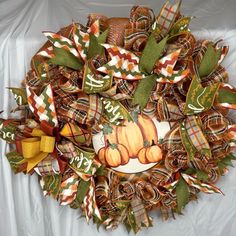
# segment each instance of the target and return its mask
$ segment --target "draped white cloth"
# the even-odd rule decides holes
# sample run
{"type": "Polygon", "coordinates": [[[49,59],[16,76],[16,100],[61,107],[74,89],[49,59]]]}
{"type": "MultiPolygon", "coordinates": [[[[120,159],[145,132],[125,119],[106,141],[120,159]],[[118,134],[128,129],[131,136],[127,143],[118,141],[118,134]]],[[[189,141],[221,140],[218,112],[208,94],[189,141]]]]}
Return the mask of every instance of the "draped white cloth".
{"type": "MultiPolygon", "coordinates": [[[[56,31],[60,28],[70,24],[72,20],[85,23],[87,15],[92,12],[99,12],[111,16],[128,16],[132,5],[146,5],[152,7],[157,14],[164,1],[149,0],[145,1],[119,0],[93,0],[89,1],[83,0],[0,0],[0,110],[4,110],[3,118],[7,118],[10,114],[10,110],[14,105],[13,98],[5,87],[15,87],[20,86],[21,82],[29,68],[30,59],[46,39],[40,31],[47,30],[56,31]]],[[[44,197],[40,188],[36,174],[32,177],[22,174],[14,175],[5,156],[10,147],[1,141],[0,146],[0,235],[13,236],[53,236],[126,235],[125,227],[119,227],[116,231],[106,232],[101,229],[99,233],[91,221],[88,226],[84,218],[80,219],[80,212],[60,205],[50,197],[44,197]]],[[[157,213],[153,212],[154,227],[143,231],[138,235],[187,236],[236,236],[236,170],[230,167],[230,173],[217,184],[224,192],[226,196],[200,194],[198,202],[192,202],[185,208],[183,216],[178,216],[176,220],[170,220],[163,223],[157,213]]],[[[193,31],[198,38],[209,38],[214,40],[223,39],[230,47],[230,52],[223,64],[228,69],[232,83],[236,85],[236,7],[236,0],[183,0],[182,11],[185,15],[192,15],[197,17],[191,23],[193,31]]]]}

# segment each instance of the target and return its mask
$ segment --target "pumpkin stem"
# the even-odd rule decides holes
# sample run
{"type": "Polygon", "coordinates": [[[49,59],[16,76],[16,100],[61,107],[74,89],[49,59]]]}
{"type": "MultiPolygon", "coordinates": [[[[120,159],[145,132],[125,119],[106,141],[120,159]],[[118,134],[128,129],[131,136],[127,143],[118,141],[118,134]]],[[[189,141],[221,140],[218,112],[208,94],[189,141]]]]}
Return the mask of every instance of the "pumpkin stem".
{"type": "Polygon", "coordinates": [[[151,146],[152,146],[156,145],[154,140],[152,140],[152,142],[151,146]]]}
{"type": "Polygon", "coordinates": [[[109,146],[112,144],[110,142],[107,138],[106,143],[106,145],[109,146]]]}

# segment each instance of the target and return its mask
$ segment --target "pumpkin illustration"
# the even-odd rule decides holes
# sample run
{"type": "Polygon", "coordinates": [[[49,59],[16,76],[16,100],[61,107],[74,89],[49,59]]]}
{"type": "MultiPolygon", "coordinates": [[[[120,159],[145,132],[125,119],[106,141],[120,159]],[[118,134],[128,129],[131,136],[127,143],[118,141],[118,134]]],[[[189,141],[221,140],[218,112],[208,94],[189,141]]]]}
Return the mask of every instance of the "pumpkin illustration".
{"type": "Polygon", "coordinates": [[[151,146],[144,147],[140,150],[138,154],[138,158],[140,162],[140,163],[144,164],[151,163],[155,163],[160,161],[161,159],[162,161],[162,153],[161,148],[157,145],[155,143],[153,139],[151,146]]]}
{"type": "Polygon", "coordinates": [[[108,139],[111,143],[120,144],[126,147],[128,151],[130,159],[131,158],[137,158],[139,150],[143,148],[144,146],[144,142],[148,142],[151,143],[153,139],[156,144],[158,141],[157,130],[155,125],[152,119],[147,116],[143,115],[138,115],[138,118],[136,122],[126,120],[123,125],[124,126],[117,126],[113,125],[112,128],[112,133],[107,134],[104,136],[105,140],[105,143],[108,139]]]}
{"type": "Polygon", "coordinates": [[[98,153],[98,157],[101,163],[102,163],[105,165],[112,167],[116,167],[120,165],[124,165],[128,163],[129,161],[129,155],[128,151],[124,145],[120,144],[116,144],[112,143],[112,145],[108,140],[107,143],[108,145],[100,149],[98,153]]]}

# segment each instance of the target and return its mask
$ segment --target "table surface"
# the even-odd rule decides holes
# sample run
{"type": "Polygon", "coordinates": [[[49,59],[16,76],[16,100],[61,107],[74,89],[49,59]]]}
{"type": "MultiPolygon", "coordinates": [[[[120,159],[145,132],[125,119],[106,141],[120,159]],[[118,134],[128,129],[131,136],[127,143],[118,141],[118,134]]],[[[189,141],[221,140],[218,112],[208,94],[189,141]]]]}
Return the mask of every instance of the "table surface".
{"type": "MultiPolygon", "coordinates": [[[[0,110],[4,110],[4,119],[10,114],[10,110],[14,105],[13,99],[6,87],[18,87],[29,69],[30,59],[45,40],[40,31],[47,30],[56,31],[62,27],[70,24],[73,20],[85,24],[87,15],[92,12],[99,12],[109,16],[128,16],[132,5],[146,5],[154,9],[157,14],[164,1],[151,0],[147,1],[115,0],[94,0],[90,1],[82,0],[0,0],[0,92],[1,96],[0,103],[0,110]]],[[[1,141],[0,146],[1,157],[0,162],[0,235],[13,236],[66,236],[111,235],[115,236],[127,234],[123,226],[112,232],[106,232],[102,229],[98,232],[92,221],[88,226],[84,219],[80,219],[80,212],[60,205],[50,197],[44,197],[40,188],[36,174],[31,177],[22,174],[14,175],[5,156],[10,147],[1,141]]],[[[186,236],[236,236],[236,170],[230,167],[230,172],[220,180],[217,186],[221,188],[225,195],[214,195],[200,194],[198,202],[191,202],[185,209],[182,216],[178,216],[176,220],[162,222],[158,214],[153,211],[154,227],[143,231],[137,235],[186,236]]],[[[236,0],[183,0],[182,11],[185,15],[192,15],[197,17],[191,23],[193,33],[199,38],[206,38],[214,40],[224,39],[225,43],[230,46],[230,51],[223,64],[227,69],[230,75],[230,82],[236,86],[236,13],[236,0]]]]}

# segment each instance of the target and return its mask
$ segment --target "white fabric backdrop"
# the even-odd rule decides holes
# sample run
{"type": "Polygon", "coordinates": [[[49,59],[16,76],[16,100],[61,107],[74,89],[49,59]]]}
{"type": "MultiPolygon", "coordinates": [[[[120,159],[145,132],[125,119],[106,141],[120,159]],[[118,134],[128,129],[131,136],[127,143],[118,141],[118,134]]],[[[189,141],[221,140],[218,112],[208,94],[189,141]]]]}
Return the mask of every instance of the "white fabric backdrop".
{"type": "MultiPolygon", "coordinates": [[[[115,0],[95,0],[91,1],[79,0],[0,0],[0,109],[5,111],[4,118],[6,118],[14,102],[6,87],[18,87],[29,68],[30,59],[45,40],[40,31],[47,30],[56,31],[74,21],[85,23],[87,14],[91,12],[99,12],[111,16],[128,16],[130,8],[134,5],[141,4],[150,6],[157,13],[165,0],[158,1],[154,0],[149,1],[115,0]]],[[[43,197],[36,175],[32,177],[26,176],[22,174],[14,175],[11,170],[5,155],[9,148],[4,142],[0,142],[0,235],[13,236],[50,236],[117,235],[127,235],[123,226],[112,232],[106,232],[101,229],[99,233],[93,224],[87,225],[84,219],[80,219],[80,213],[76,210],[60,206],[50,197],[43,197]]],[[[171,235],[180,236],[236,236],[236,170],[231,168],[230,173],[221,180],[218,184],[226,196],[214,195],[200,195],[198,202],[191,202],[184,211],[184,216],[180,216],[175,220],[164,222],[153,212],[154,227],[144,231],[138,235],[158,235],[167,236],[171,235]]],[[[199,38],[204,37],[216,40],[223,38],[230,47],[230,51],[224,63],[230,74],[231,81],[235,86],[236,68],[236,0],[184,0],[182,11],[185,15],[193,15],[197,17],[192,23],[192,28],[199,38]]]]}

